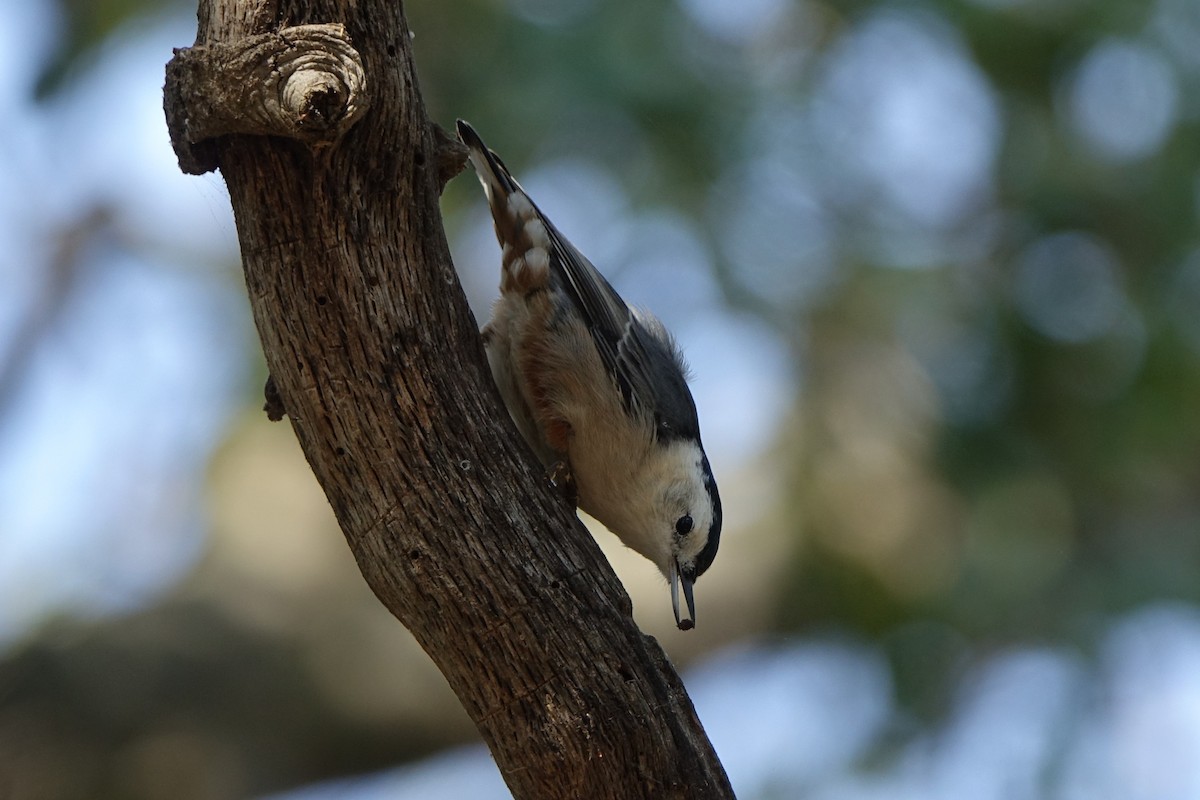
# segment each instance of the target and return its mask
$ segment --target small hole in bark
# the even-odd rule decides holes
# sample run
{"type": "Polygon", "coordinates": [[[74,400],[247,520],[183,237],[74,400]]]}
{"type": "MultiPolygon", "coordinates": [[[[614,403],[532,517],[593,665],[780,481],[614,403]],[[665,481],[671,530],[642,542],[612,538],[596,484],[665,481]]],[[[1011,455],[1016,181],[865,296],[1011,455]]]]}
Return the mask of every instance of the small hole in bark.
{"type": "Polygon", "coordinates": [[[389,44],[386,49],[387,53],[389,57],[395,57],[396,53],[396,48],[393,44],[389,44]]]}
{"type": "Polygon", "coordinates": [[[335,454],[338,456],[344,456],[346,452],[344,448],[342,447],[337,447],[335,450],[335,454]]]}
{"type": "Polygon", "coordinates": [[[320,295],[316,297],[316,301],[319,306],[323,306],[327,304],[328,299],[325,295],[320,295]]]}
{"type": "Polygon", "coordinates": [[[422,150],[417,150],[414,154],[414,163],[418,166],[423,166],[425,162],[425,156],[422,150]]]}
{"type": "Polygon", "coordinates": [[[417,549],[412,549],[408,554],[409,558],[414,561],[420,559],[422,555],[421,551],[417,549]]]}

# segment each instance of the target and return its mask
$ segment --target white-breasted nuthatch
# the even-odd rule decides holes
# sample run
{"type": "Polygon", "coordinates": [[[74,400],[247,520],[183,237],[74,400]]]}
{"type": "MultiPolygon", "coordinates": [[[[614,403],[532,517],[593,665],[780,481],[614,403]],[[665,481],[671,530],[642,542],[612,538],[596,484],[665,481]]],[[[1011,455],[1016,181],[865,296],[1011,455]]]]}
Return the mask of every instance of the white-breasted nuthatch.
{"type": "Polygon", "coordinates": [[[483,334],[490,367],[508,409],[523,436],[551,474],[568,474],[579,506],[606,526],[630,547],[655,563],[670,583],[675,619],[681,631],[694,627],[693,582],[711,566],[718,548],[722,522],[721,500],[701,441],[697,414],[678,347],[661,322],[646,311],[629,307],[601,274],[539,210],[501,162],[468,124],[460,120],[456,128],[487,196],[502,252],[501,292],[483,334]],[[680,617],[679,587],[686,601],[687,617],[680,617]]]}

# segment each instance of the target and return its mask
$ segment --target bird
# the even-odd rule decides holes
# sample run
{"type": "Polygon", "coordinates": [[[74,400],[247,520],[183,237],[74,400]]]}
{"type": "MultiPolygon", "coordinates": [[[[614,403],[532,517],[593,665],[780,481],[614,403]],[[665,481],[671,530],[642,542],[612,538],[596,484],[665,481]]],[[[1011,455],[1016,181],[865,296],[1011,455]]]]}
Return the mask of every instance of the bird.
{"type": "Polygon", "coordinates": [[[694,583],[712,565],[718,550],[723,520],[720,494],[701,440],[697,410],[687,382],[688,371],[677,343],[659,319],[648,311],[628,305],[594,265],[555,227],[468,123],[458,119],[457,134],[484,189],[501,251],[500,293],[482,335],[493,379],[517,428],[556,485],[625,544],[654,563],[669,583],[676,626],[683,631],[695,627],[694,583]],[[680,590],[687,607],[681,613],[680,590]]]}

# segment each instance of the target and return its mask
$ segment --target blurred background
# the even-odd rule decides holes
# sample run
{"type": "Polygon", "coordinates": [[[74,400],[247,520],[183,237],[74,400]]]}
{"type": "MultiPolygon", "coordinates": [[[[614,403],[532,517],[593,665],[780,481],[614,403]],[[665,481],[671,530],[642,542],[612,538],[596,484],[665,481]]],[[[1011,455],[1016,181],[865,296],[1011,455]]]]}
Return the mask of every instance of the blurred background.
{"type": "MultiPolygon", "coordinates": [[[[422,92],[435,120],[470,119],[559,226],[632,301],[653,308],[677,334],[692,364],[705,439],[727,508],[722,555],[697,588],[698,630],[674,631],[665,584],[651,565],[595,531],[633,597],[639,624],[658,637],[678,667],[741,798],[1190,799],[1200,795],[1200,5],[1193,0],[674,0],[409,0],[422,92]]],[[[264,366],[247,307],[228,197],[220,177],[179,174],[160,111],[164,62],[195,38],[195,0],[0,0],[0,233],[0,702],[0,798],[506,798],[491,760],[438,672],[366,589],[288,427],[261,413],[264,366]]],[[[485,318],[497,284],[498,254],[478,187],[468,174],[450,184],[442,202],[456,263],[478,318],[485,318]]]]}

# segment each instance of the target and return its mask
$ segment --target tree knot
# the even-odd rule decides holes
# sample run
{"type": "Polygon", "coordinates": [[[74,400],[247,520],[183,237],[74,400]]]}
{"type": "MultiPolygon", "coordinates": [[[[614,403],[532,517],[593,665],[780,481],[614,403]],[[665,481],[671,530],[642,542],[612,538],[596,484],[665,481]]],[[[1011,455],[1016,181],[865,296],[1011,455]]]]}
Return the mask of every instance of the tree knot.
{"type": "Polygon", "coordinates": [[[369,104],[362,61],[341,24],[289,26],[277,32],[246,37],[234,43],[217,43],[176,50],[174,58],[168,63],[164,104],[173,145],[183,171],[198,175],[216,168],[216,152],[211,141],[228,134],[271,135],[297,139],[314,148],[334,144],[362,116],[369,104]]]}

